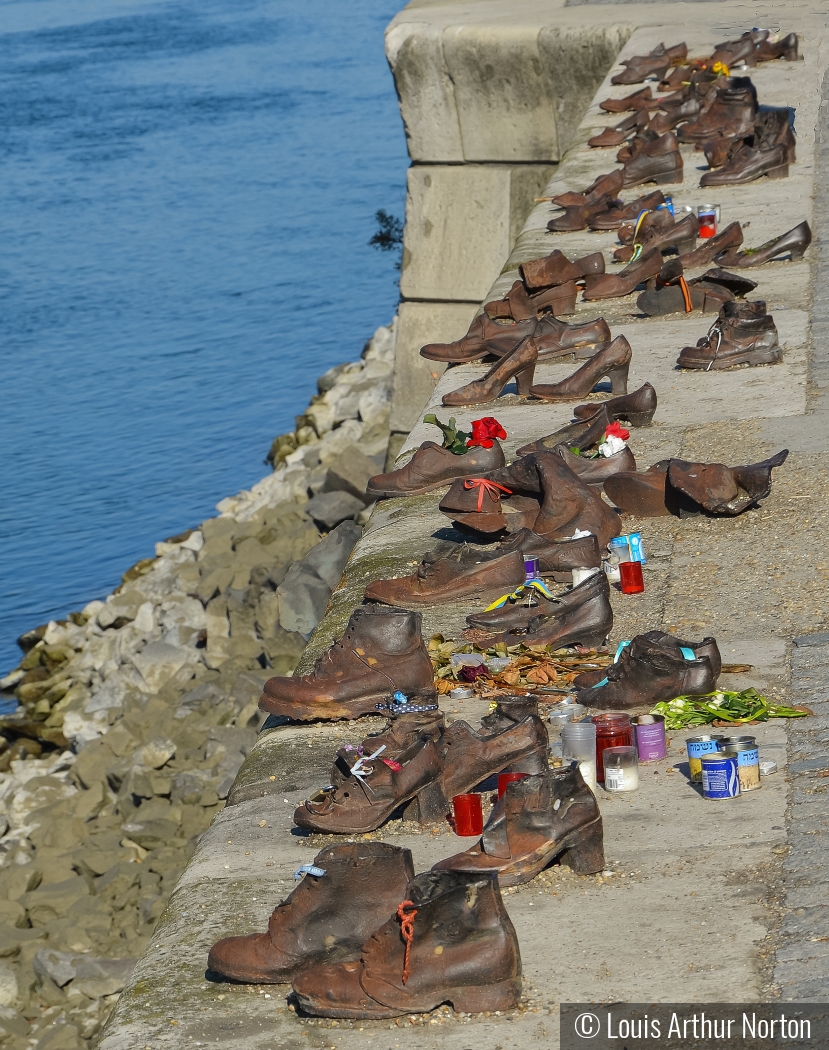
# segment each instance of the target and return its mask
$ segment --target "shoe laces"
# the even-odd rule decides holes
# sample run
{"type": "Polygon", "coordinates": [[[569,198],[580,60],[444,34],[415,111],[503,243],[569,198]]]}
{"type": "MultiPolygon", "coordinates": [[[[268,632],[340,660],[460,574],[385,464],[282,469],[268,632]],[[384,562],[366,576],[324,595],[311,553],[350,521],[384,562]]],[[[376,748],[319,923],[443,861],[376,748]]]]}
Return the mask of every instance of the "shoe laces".
{"type": "Polygon", "coordinates": [[[491,481],[485,478],[472,478],[464,481],[464,488],[468,490],[478,488],[477,511],[481,513],[483,506],[484,493],[489,495],[493,502],[500,503],[500,491],[510,495],[513,491],[506,487],[491,481]]]}
{"type": "Polygon", "coordinates": [[[726,322],[722,319],[718,317],[713,323],[710,328],[707,337],[708,344],[711,345],[712,339],[716,338],[716,342],[713,348],[714,352],[713,357],[706,368],[706,372],[710,370],[715,360],[717,359],[723,336],[722,328],[726,322]]]}

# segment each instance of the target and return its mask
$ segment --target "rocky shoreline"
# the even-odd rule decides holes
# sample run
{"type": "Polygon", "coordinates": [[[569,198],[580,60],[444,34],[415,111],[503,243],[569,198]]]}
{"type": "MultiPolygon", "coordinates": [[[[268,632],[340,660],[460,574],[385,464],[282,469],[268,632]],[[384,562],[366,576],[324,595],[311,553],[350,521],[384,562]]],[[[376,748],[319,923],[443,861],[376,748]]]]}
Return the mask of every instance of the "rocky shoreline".
{"type": "Polygon", "coordinates": [[[34,628],[19,639],[24,659],[0,683],[4,699],[16,697],[18,710],[0,720],[0,1047],[12,1050],[79,1050],[92,1045],[151,934],[199,837],[220,810],[261,722],[256,700],[267,677],[291,674],[371,511],[364,496],[367,479],[383,468],[387,455],[396,322],[377,330],[358,361],[334,367],[318,379],[318,391],[291,433],[276,437],[267,458],[275,470],[253,487],[217,504],[218,516],[156,545],[155,555],[130,568],[114,592],[59,621],[34,628]]]}

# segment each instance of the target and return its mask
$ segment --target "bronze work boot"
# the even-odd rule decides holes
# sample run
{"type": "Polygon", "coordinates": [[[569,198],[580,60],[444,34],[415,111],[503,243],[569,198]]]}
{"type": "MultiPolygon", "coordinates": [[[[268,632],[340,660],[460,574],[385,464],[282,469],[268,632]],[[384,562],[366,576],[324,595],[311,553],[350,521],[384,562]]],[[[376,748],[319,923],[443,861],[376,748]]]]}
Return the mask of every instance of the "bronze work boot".
{"type": "Polygon", "coordinates": [[[550,646],[552,650],[578,645],[596,648],[604,643],[613,627],[613,614],[609,599],[609,586],[606,573],[599,571],[574,588],[569,597],[570,601],[550,616],[539,615],[530,620],[526,628],[514,628],[492,637],[488,643],[502,642],[508,646],[523,644],[530,646],[550,646]]]}
{"type": "Polygon", "coordinates": [[[492,448],[472,447],[460,456],[431,441],[424,442],[405,465],[391,472],[372,477],[367,484],[366,494],[376,500],[420,494],[449,483],[457,478],[473,477],[505,465],[503,450],[497,440],[493,439],[492,448]]]}
{"type": "Polygon", "coordinates": [[[446,556],[434,559],[428,557],[423,560],[414,574],[396,579],[376,581],[366,586],[365,599],[405,608],[411,605],[436,604],[461,598],[496,596],[513,590],[525,581],[524,561],[520,552],[514,551],[494,558],[490,552],[481,552],[464,545],[446,556]]]}
{"type": "MultiPolygon", "coordinates": [[[[710,662],[714,678],[718,679],[722,665],[721,655],[714,637],[707,637],[696,643],[684,640],[665,632],[655,630],[645,633],[642,637],[649,645],[673,651],[686,651],[685,655],[695,659],[706,657],[710,662]]],[[[602,684],[607,677],[607,667],[582,672],[572,681],[572,687],[577,690],[589,688],[602,684]]],[[[623,649],[617,655],[616,663],[623,649]]]]}
{"type": "Polygon", "coordinates": [[[741,364],[758,365],[778,363],[783,357],[773,316],[766,313],[765,303],[761,301],[743,302],[734,301],[725,303],[706,337],[698,341],[696,347],[686,347],[681,350],[677,363],[678,368],[705,370],[730,368],[741,364]]]}
{"type": "Polygon", "coordinates": [[[539,617],[551,618],[560,617],[568,610],[581,605],[593,595],[597,586],[602,589],[601,581],[597,582],[598,577],[606,575],[600,571],[595,574],[596,580],[592,575],[570,590],[549,599],[538,593],[528,593],[508,602],[499,608],[471,614],[466,619],[471,627],[486,629],[493,631],[505,631],[517,628],[527,630],[531,621],[539,617]],[[536,604],[530,605],[531,600],[536,604]]]}
{"type": "Polygon", "coordinates": [[[317,964],[359,957],[362,944],[375,928],[395,913],[400,900],[407,896],[409,883],[415,877],[410,850],[382,843],[366,842],[331,846],[318,853],[303,880],[272,912],[266,933],[225,938],[212,946],[208,959],[208,969],[230,980],[247,983],[266,984],[289,982],[305,968],[317,964]]]}
{"type": "Polygon", "coordinates": [[[302,972],[292,984],[302,1011],[315,1016],[362,1019],[387,1018],[430,1011],[448,1001],[457,1013],[505,1011],[517,1006],[521,993],[521,963],[517,935],[504,907],[494,875],[428,871],[411,881],[406,899],[400,901],[396,916],[377,929],[363,947],[359,961],[322,965],[302,972]]]}
{"type": "Polygon", "coordinates": [[[443,363],[469,363],[487,355],[503,356],[511,351],[528,335],[532,334],[534,326],[531,320],[516,324],[497,324],[483,312],[474,319],[466,335],[460,339],[450,343],[438,343],[428,344],[421,348],[420,355],[425,358],[443,363]]]}
{"type": "Polygon", "coordinates": [[[447,729],[442,740],[444,768],[442,786],[446,799],[468,792],[492,775],[505,771],[536,774],[547,770],[549,741],[546,727],[537,715],[529,715],[525,719],[498,732],[477,733],[464,721],[455,721],[447,729]]]}
{"type": "Polygon", "coordinates": [[[752,133],[758,107],[756,90],[749,77],[726,77],[712,89],[711,101],[706,100],[699,118],[681,126],[677,133],[679,140],[687,143],[707,140],[724,135],[734,138],[740,138],[752,133]]]}
{"type": "Polygon", "coordinates": [[[472,482],[455,482],[439,505],[439,509],[453,520],[482,532],[489,533],[506,529],[512,533],[526,528],[545,538],[564,540],[572,537],[576,529],[593,533],[601,546],[606,546],[612,536],[617,535],[621,522],[593,489],[578,478],[559,456],[552,452],[538,452],[518,459],[512,465],[490,473],[477,488],[472,482]]]}
{"type": "Polygon", "coordinates": [[[438,862],[432,870],[483,874],[485,872],[497,874],[499,884],[504,888],[529,882],[557,857],[578,875],[593,874],[604,869],[603,826],[596,798],[584,782],[576,762],[570,765],[510,783],[492,811],[481,839],[468,850],[438,862]]]}
{"type": "Polygon", "coordinates": [[[259,704],[262,710],[299,721],[326,719],[352,719],[361,715],[376,713],[376,703],[398,691],[410,698],[435,696],[432,665],[421,634],[421,615],[413,612],[370,606],[356,609],[351,615],[344,635],[319,657],[311,674],[295,677],[273,677],[266,682],[259,704]]]}
{"type": "Polygon", "coordinates": [[[538,717],[538,697],[533,694],[518,694],[509,696],[498,696],[492,705],[492,712],[482,718],[479,732],[482,736],[500,732],[513,726],[530,716],[538,717]]]}
{"type": "Polygon", "coordinates": [[[441,789],[442,761],[435,739],[424,734],[394,759],[372,753],[354,764],[341,784],[324,789],[296,809],[292,819],[297,826],[316,832],[342,834],[359,834],[373,831],[390,818],[395,811],[417,797],[419,805],[419,818],[423,823],[441,821],[450,809],[441,789]]]}
{"type": "Polygon", "coordinates": [[[635,637],[629,646],[623,650],[617,662],[606,668],[605,682],[579,691],[577,695],[578,702],[596,710],[650,710],[654,704],[687,695],[703,695],[713,692],[717,683],[709,657],[696,655],[690,660],[679,650],[652,643],[645,634],[635,637]]]}
{"type": "Polygon", "coordinates": [[[635,427],[651,426],[657,406],[657,395],[651,383],[646,383],[636,391],[619,397],[609,399],[598,406],[594,403],[575,406],[573,413],[574,417],[587,423],[600,407],[606,411],[611,420],[625,420],[635,427]]]}

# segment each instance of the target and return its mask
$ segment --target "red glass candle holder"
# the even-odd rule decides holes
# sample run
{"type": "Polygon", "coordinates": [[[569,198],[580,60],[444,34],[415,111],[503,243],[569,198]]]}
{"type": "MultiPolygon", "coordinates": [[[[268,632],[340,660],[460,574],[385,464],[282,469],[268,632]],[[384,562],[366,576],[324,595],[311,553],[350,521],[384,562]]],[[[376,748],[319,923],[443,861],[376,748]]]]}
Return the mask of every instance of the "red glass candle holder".
{"type": "Polygon", "coordinates": [[[455,834],[459,836],[478,836],[482,834],[483,828],[482,801],[480,794],[470,793],[453,796],[452,800],[455,834]]]}
{"type": "Polygon", "coordinates": [[[509,783],[522,779],[528,776],[530,774],[522,773],[503,773],[498,775],[497,788],[498,798],[502,797],[509,783]]]}
{"type": "Polygon", "coordinates": [[[621,591],[626,594],[630,594],[639,593],[644,591],[644,584],[642,566],[641,562],[621,562],[619,565],[621,591]]]}

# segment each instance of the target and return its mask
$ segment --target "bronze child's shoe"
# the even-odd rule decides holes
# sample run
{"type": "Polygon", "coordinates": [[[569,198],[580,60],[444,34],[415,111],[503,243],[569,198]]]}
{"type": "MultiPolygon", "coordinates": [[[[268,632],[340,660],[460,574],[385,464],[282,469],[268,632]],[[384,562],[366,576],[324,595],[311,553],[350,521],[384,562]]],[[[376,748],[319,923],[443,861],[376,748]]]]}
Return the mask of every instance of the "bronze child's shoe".
{"type": "Polygon", "coordinates": [[[447,871],[422,873],[411,882],[405,899],[400,900],[396,913],[365,942],[359,960],[311,967],[294,980],[293,989],[301,1009],[311,1015],[340,1018],[379,1019],[428,1012],[448,1001],[457,1013],[503,1012],[518,1006],[521,994],[521,963],[517,936],[502,901],[494,874],[469,874],[447,871]]]}
{"type": "Polygon", "coordinates": [[[481,379],[470,382],[458,389],[444,395],[441,402],[446,406],[460,406],[480,404],[492,401],[501,393],[508,382],[515,377],[518,394],[522,396],[528,395],[531,388],[538,351],[533,337],[529,336],[510,353],[495,364],[481,379]]]}
{"type": "Polygon", "coordinates": [[[292,819],[297,826],[316,832],[342,834],[363,834],[374,830],[391,817],[394,812],[417,796],[420,807],[421,822],[441,821],[450,810],[440,786],[443,766],[436,741],[426,733],[393,759],[386,759],[382,752],[366,756],[353,765],[340,785],[324,789],[296,809],[292,819]]]}
{"type": "Polygon", "coordinates": [[[421,617],[419,613],[375,606],[357,608],[350,618],[344,635],[321,654],[310,674],[293,677],[273,677],[266,682],[259,704],[261,710],[298,721],[337,719],[352,719],[361,715],[376,713],[376,704],[400,690],[409,698],[436,696],[431,661],[421,634],[421,617]]]}
{"type": "Polygon", "coordinates": [[[458,478],[472,477],[505,465],[503,450],[496,439],[492,439],[492,448],[474,447],[459,455],[431,441],[424,442],[405,465],[391,472],[372,477],[367,484],[366,495],[375,500],[420,494],[449,483],[458,478]]]}
{"type": "Polygon", "coordinates": [[[497,874],[500,885],[505,887],[527,883],[557,858],[579,875],[593,874],[605,868],[602,820],[596,798],[584,782],[576,762],[570,765],[510,783],[492,811],[479,841],[467,851],[438,862],[432,870],[474,873],[491,872],[497,874]]]}
{"type": "Polygon", "coordinates": [[[318,853],[304,878],[271,915],[266,933],[224,938],[212,946],[208,959],[208,969],[215,974],[236,982],[267,984],[289,982],[303,970],[316,964],[358,958],[363,943],[375,928],[395,913],[399,900],[405,898],[414,873],[410,850],[383,843],[365,842],[330,846],[318,853]]]}
{"type": "Polygon", "coordinates": [[[567,379],[555,384],[538,384],[531,388],[532,395],[538,399],[552,402],[574,400],[590,393],[597,382],[603,377],[610,377],[613,395],[627,394],[627,381],[632,351],[626,338],[620,334],[607,348],[589,359],[567,379]]]}
{"type": "Polygon", "coordinates": [[[586,422],[600,409],[604,409],[611,419],[628,421],[633,427],[651,426],[657,406],[657,396],[654,387],[648,382],[637,390],[631,393],[611,398],[604,402],[579,405],[574,408],[573,414],[576,419],[586,422]]]}

